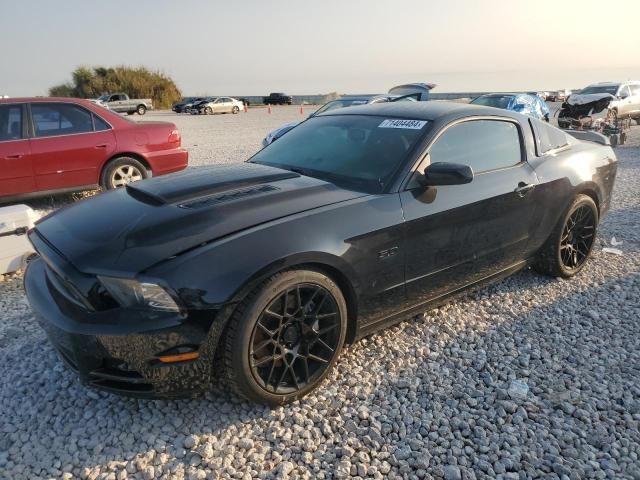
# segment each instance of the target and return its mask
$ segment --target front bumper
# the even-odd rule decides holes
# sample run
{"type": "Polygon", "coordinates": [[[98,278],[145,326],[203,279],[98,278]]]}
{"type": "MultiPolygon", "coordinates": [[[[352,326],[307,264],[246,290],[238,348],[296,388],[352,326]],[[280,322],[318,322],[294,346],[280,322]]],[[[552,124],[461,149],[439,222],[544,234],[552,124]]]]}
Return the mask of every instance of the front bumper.
{"type": "Polygon", "coordinates": [[[148,398],[171,398],[192,396],[209,388],[214,374],[214,361],[215,349],[225,321],[218,322],[221,316],[228,315],[227,309],[211,310],[182,318],[177,315],[161,314],[154,312],[119,308],[101,311],[90,311],[65,298],[58,284],[48,277],[52,274],[42,258],[38,258],[30,263],[25,273],[24,282],[28,300],[37,319],[63,360],[78,376],[82,383],[95,388],[129,396],[148,398]],[[165,364],[158,360],[158,354],[164,354],[179,346],[187,346],[199,352],[199,358],[193,361],[165,364]]]}

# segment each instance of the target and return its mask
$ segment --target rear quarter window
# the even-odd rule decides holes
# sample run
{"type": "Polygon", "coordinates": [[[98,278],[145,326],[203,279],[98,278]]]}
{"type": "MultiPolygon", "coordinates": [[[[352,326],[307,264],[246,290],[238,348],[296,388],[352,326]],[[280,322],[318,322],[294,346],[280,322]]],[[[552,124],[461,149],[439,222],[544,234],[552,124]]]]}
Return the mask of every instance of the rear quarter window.
{"type": "Polygon", "coordinates": [[[529,119],[534,133],[537,155],[543,155],[553,150],[567,146],[569,142],[567,134],[561,130],[552,126],[547,123],[533,119],[529,119]]]}

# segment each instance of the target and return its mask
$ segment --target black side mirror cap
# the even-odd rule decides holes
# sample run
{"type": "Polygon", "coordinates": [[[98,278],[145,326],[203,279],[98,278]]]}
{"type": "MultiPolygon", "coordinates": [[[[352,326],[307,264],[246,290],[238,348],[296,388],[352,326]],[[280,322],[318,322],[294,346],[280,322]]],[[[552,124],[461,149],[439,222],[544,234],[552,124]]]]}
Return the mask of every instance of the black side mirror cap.
{"type": "Polygon", "coordinates": [[[433,186],[456,185],[466,184],[472,182],[474,175],[472,168],[467,165],[445,162],[436,162],[429,165],[425,170],[421,177],[420,182],[422,186],[433,186]]]}

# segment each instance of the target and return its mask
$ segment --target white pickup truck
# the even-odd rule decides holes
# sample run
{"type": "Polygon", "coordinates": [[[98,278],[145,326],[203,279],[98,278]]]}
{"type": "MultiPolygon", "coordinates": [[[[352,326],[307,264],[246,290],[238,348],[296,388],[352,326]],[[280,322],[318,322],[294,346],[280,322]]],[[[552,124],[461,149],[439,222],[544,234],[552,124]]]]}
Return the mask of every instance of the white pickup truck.
{"type": "Polygon", "coordinates": [[[126,113],[130,115],[137,113],[140,115],[144,115],[147,110],[153,109],[152,101],[150,98],[144,99],[130,99],[128,95],[124,93],[116,93],[114,94],[107,94],[98,98],[97,101],[102,102],[107,105],[110,110],[120,113],[126,113]]]}

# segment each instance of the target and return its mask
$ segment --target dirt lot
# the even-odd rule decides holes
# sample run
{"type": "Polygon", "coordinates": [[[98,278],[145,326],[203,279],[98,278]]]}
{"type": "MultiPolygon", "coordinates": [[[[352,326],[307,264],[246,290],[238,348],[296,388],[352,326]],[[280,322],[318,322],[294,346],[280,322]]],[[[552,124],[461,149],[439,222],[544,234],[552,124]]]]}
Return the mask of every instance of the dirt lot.
{"type": "MultiPolygon", "coordinates": [[[[345,351],[332,375],[317,392],[291,406],[269,409],[242,402],[218,385],[204,398],[181,401],[138,401],[95,392],[78,385],[74,376],[63,367],[30,313],[18,275],[2,280],[0,291],[0,477],[13,479],[58,478],[124,479],[129,478],[347,478],[444,478],[448,480],[481,478],[640,479],[640,129],[634,129],[629,145],[615,149],[621,162],[611,210],[602,223],[593,259],[577,278],[567,281],[545,278],[529,270],[355,344],[345,351]],[[623,256],[601,251],[615,235],[623,256]]],[[[245,114],[203,117],[157,112],[135,120],[171,120],[179,126],[193,165],[242,161],[258,149],[262,138],[272,128],[301,117],[297,107],[275,107],[271,116],[262,107],[245,114]]],[[[36,208],[51,209],[73,201],[72,195],[33,202],[36,208]]]]}

